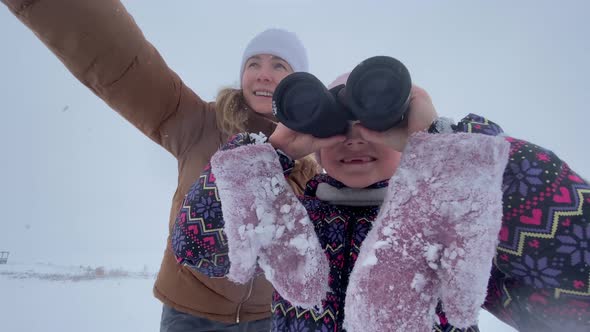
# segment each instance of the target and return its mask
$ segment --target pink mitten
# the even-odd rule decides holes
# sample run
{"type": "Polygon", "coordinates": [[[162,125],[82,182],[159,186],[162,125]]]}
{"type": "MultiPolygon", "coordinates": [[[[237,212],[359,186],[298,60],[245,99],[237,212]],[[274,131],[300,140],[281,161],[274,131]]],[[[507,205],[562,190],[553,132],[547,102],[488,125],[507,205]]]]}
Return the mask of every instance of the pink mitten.
{"type": "MultiPolygon", "coordinates": [[[[503,138],[474,134],[455,134],[464,138],[457,142],[448,141],[451,145],[447,151],[452,155],[465,152],[466,160],[462,161],[458,158],[445,164],[441,172],[441,181],[450,185],[436,186],[432,188],[434,195],[440,199],[439,212],[444,222],[436,225],[433,241],[443,245],[438,274],[441,284],[441,298],[443,309],[450,324],[459,328],[465,328],[476,324],[480,309],[486,297],[488,283],[501,227],[502,213],[502,184],[504,170],[508,161],[510,144],[503,138]]],[[[446,162],[439,159],[440,164],[446,162]]]]}
{"type": "Polygon", "coordinates": [[[284,177],[278,157],[273,147],[269,144],[245,145],[232,150],[217,152],[212,159],[212,163],[222,204],[222,209],[229,249],[228,255],[231,263],[228,278],[240,282],[248,281],[254,271],[256,260],[279,294],[294,305],[309,308],[320,304],[328,289],[329,264],[305,209],[295,195],[284,177]]]}
{"type": "Polygon", "coordinates": [[[255,209],[255,192],[259,190],[259,185],[256,181],[264,177],[264,163],[272,163],[274,160],[268,160],[268,155],[259,155],[255,152],[261,148],[255,145],[245,145],[234,149],[219,151],[212,156],[211,163],[212,171],[215,177],[215,181],[222,204],[222,212],[224,220],[224,229],[228,242],[228,256],[230,260],[230,268],[227,276],[230,280],[240,283],[246,283],[252,278],[256,269],[256,263],[260,249],[260,241],[253,231],[259,224],[255,209]]]}
{"type": "Polygon", "coordinates": [[[390,181],[387,196],[371,231],[365,240],[352,273],[347,291],[345,326],[349,331],[385,331],[394,328],[411,331],[429,331],[436,320],[435,307],[441,297],[451,325],[465,327],[476,323],[478,310],[484,300],[495,245],[501,222],[501,189],[502,173],[507,160],[509,145],[502,138],[471,134],[435,134],[419,133],[412,136],[404,152],[400,166],[390,181]],[[473,247],[473,234],[478,234],[478,247],[473,247]],[[468,278],[470,283],[463,283],[468,278]]]}

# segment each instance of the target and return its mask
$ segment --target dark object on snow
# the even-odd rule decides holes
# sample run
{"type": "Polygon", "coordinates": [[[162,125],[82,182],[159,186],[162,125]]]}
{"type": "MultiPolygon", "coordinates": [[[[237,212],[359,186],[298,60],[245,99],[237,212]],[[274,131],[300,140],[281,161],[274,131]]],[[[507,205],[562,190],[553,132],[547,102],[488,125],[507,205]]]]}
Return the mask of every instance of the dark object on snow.
{"type": "Polygon", "coordinates": [[[7,251],[0,251],[0,264],[7,264],[8,256],[9,256],[9,252],[7,251]]]}
{"type": "Polygon", "coordinates": [[[408,69],[399,61],[389,56],[376,56],[365,60],[355,67],[349,76],[345,84],[337,86],[329,90],[313,75],[305,72],[299,72],[288,75],[276,88],[273,97],[273,110],[278,120],[291,129],[300,132],[323,138],[346,133],[349,125],[348,121],[360,121],[363,126],[376,131],[384,131],[399,125],[403,122],[409,105],[411,86],[411,79],[408,69]]]}

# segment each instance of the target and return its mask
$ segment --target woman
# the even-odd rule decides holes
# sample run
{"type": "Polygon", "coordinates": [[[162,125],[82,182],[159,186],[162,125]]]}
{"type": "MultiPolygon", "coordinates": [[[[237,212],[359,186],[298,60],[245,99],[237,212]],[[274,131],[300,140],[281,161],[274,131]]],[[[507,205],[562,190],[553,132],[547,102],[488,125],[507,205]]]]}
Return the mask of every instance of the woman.
{"type": "MultiPolygon", "coordinates": [[[[249,43],[243,55],[241,71],[241,89],[226,89],[219,94],[216,102],[205,102],[181,81],[178,75],[170,69],[154,47],[147,41],[132,18],[118,0],[63,0],[47,2],[36,2],[16,0],[2,0],[17,17],[35,33],[78,79],[109,105],[146,135],[171,153],[178,161],[178,186],[173,199],[169,224],[173,224],[176,214],[186,193],[214,152],[232,134],[243,131],[260,132],[270,135],[275,127],[271,104],[272,92],[283,77],[294,71],[307,71],[307,55],[304,47],[294,34],[281,30],[269,30],[260,34],[249,43]]],[[[178,265],[168,243],[154,289],[154,295],[164,303],[161,331],[200,331],[204,330],[245,331],[268,330],[272,287],[263,277],[256,278],[246,285],[237,285],[222,278],[211,278],[178,265]]],[[[310,176],[318,171],[314,163],[303,162],[290,178],[294,188],[300,190],[310,176]]]]}

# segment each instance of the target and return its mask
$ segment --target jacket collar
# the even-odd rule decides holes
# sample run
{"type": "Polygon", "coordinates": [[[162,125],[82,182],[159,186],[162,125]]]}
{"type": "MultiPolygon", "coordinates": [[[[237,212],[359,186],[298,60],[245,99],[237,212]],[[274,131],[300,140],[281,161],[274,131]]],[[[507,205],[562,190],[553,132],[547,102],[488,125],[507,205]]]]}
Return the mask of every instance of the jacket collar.
{"type": "Polygon", "coordinates": [[[326,174],[319,174],[309,181],[305,191],[305,195],[318,198],[320,200],[328,202],[335,205],[362,206],[374,206],[381,205],[387,191],[388,180],[381,181],[364,188],[350,188],[326,174]]]}

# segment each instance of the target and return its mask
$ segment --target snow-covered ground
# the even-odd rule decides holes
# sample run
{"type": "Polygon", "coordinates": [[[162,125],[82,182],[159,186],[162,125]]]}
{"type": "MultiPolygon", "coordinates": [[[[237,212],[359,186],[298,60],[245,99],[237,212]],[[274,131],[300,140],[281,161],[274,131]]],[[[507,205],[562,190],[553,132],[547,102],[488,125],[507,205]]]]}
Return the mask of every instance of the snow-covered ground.
{"type": "Polygon", "coordinates": [[[9,259],[8,265],[0,265],[0,331],[7,332],[58,331],[62,332],[75,331],[158,331],[162,304],[152,296],[152,288],[155,278],[155,270],[147,265],[130,269],[117,266],[59,265],[48,263],[25,263],[9,259]]]}
{"type": "MultiPolygon", "coordinates": [[[[7,265],[0,265],[0,331],[7,332],[58,331],[62,332],[77,331],[93,332],[144,331],[158,331],[162,304],[151,295],[159,258],[154,258],[156,262],[124,268],[115,264],[106,265],[61,265],[49,263],[26,263],[10,257],[7,265]]],[[[480,318],[480,329],[484,332],[509,332],[513,330],[482,310],[480,318]]]]}

